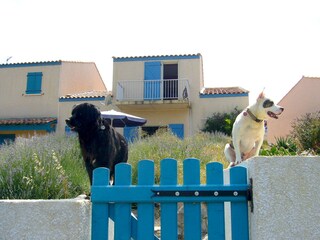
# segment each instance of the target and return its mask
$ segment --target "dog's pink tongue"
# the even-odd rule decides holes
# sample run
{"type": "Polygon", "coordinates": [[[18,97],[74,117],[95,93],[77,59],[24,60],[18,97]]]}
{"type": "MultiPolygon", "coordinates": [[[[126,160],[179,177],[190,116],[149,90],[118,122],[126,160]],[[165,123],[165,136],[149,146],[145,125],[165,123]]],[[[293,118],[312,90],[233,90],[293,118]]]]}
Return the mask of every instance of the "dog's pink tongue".
{"type": "Polygon", "coordinates": [[[278,119],[278,116],[272,112],[270,111],[268,111],[268,115],[273,118],[278,119]]]}

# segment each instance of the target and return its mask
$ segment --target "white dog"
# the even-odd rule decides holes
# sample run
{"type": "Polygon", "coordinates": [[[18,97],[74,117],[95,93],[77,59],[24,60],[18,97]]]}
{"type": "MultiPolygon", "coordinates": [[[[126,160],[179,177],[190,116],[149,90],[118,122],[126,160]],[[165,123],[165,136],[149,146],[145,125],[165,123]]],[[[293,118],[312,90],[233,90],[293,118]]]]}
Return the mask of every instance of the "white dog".
{"type": "Polygon", "coordinates": [[[230,163],[229,167],[232,167],[247,159],[258,155],[260,149],[263,142],[265,129],[264,128],[264,121],[269,117],[277,119],[279,115],[283,112],[284,108],[280,106],[273,104],[275,103],[266,97],[262,91],[254,104],[248,107],[239,114],[236,119],[233,125],[232,134],[232,143],[226,145],[224,151],[225,155],[227,159],[230,163]]]}

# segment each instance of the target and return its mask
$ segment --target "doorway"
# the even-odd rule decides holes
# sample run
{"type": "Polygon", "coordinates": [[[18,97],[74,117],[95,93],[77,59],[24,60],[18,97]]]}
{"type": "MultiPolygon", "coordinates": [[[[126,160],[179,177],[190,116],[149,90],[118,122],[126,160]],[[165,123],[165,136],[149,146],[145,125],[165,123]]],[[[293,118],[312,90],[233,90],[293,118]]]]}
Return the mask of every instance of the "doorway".
{"type": "Polygon", "coordinates": [[[163,99],[166,100],[173,100],[178,99],[178,64],[164,64],[163,67],[163,99]]]}

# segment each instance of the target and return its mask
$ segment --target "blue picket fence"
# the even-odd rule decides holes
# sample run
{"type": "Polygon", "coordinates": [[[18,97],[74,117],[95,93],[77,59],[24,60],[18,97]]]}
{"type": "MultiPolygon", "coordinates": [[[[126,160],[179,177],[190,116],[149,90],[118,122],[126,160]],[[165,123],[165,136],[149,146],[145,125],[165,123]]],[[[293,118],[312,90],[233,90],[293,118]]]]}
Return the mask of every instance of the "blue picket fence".
{"type": "Polygon", "coordinates": [[[250,190],[250,185],[247,180],[247,171],[245,167],[236,166],[230,169],[230,184],[224,184],[224,173],[222,164],[215,162],[207,163],[206,168],[206,184],[200,184],[200,163],[198,159],[191,158],[183,161],[183,184],[178,184],[178,174],[177,161],[173,159],[163,159],[160,164],[160,184],[155,184],[155,166],[153,161],[143,160],[138,163],[138,180],[137,185],[132,185],[132,169],[130,164],[123,163],[116,165],[116,185],[109,185],[109,170],[105,168],[97,168],[94,172],[93,183],[91,191],[92,211],[92,240],[108,240],[109,224],[109,218],[114,221],[114,240],[130,239],[149,240],[160,239],[154,235],[154,223],[155,203],[160,204],[161,226],[161,240],[178,239],[178,203],[184,203],[184,240],[201,240],[201,203],[207,203],[208,239],[226,239],[225,216],[225,202],[230,202],[231,220],[231,235],[233,240],[242,240],[249,239],[248,214],[248,202],[250,190]],[[137,205],[138,219],[131,213],[132,203],[137,205]]]}

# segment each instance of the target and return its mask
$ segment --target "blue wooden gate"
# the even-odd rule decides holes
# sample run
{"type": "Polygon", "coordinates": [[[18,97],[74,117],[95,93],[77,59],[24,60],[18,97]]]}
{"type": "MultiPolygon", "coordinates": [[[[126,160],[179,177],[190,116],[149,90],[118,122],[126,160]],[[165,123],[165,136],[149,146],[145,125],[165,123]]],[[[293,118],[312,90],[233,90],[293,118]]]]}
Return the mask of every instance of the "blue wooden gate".
{"type": "Polygon", "coordinates": [[[223,165],[217,162],[211,162],[206,165],[206,184],[200,184],[200,163],[198,159],[191,158],[183,161],[183,184],[178,184],[178,162],[173,159],[163,159],[160,164],[160,184],[155,184],[155,166],[153,161],[143,160],[138,163],[138,181],[136,186],[131,184],[131,165],[122,163],[116,166],[116,182],[114,186],[109,185],[109,170],[105,168],[99,168],[94,171],[93,183],[91,192],[92,210],[92,240],[108,240],[109,218],[114,221],[114,240],[127,239],[151,240],[159,239],[154,233],[154,219],[155,203],[159,203],[161,219],[161,240],[178,239],[178,220],[177,213],[178,209],[177,202],[184,203],[184,240],[201,240],[201,202],[207,203],[208,239],[225,239],[226,235],[225,222],[225,202],[230,202],[231,208],[231,237],[236,240],[249,239],[248,222],[248,202],[250,187],[247,181],[247,169],[241,166],[230,168],[230,184],[224,184],[223,165]],[[138,219],[131,212],[132,202],[137,205],[138,219]]]}

